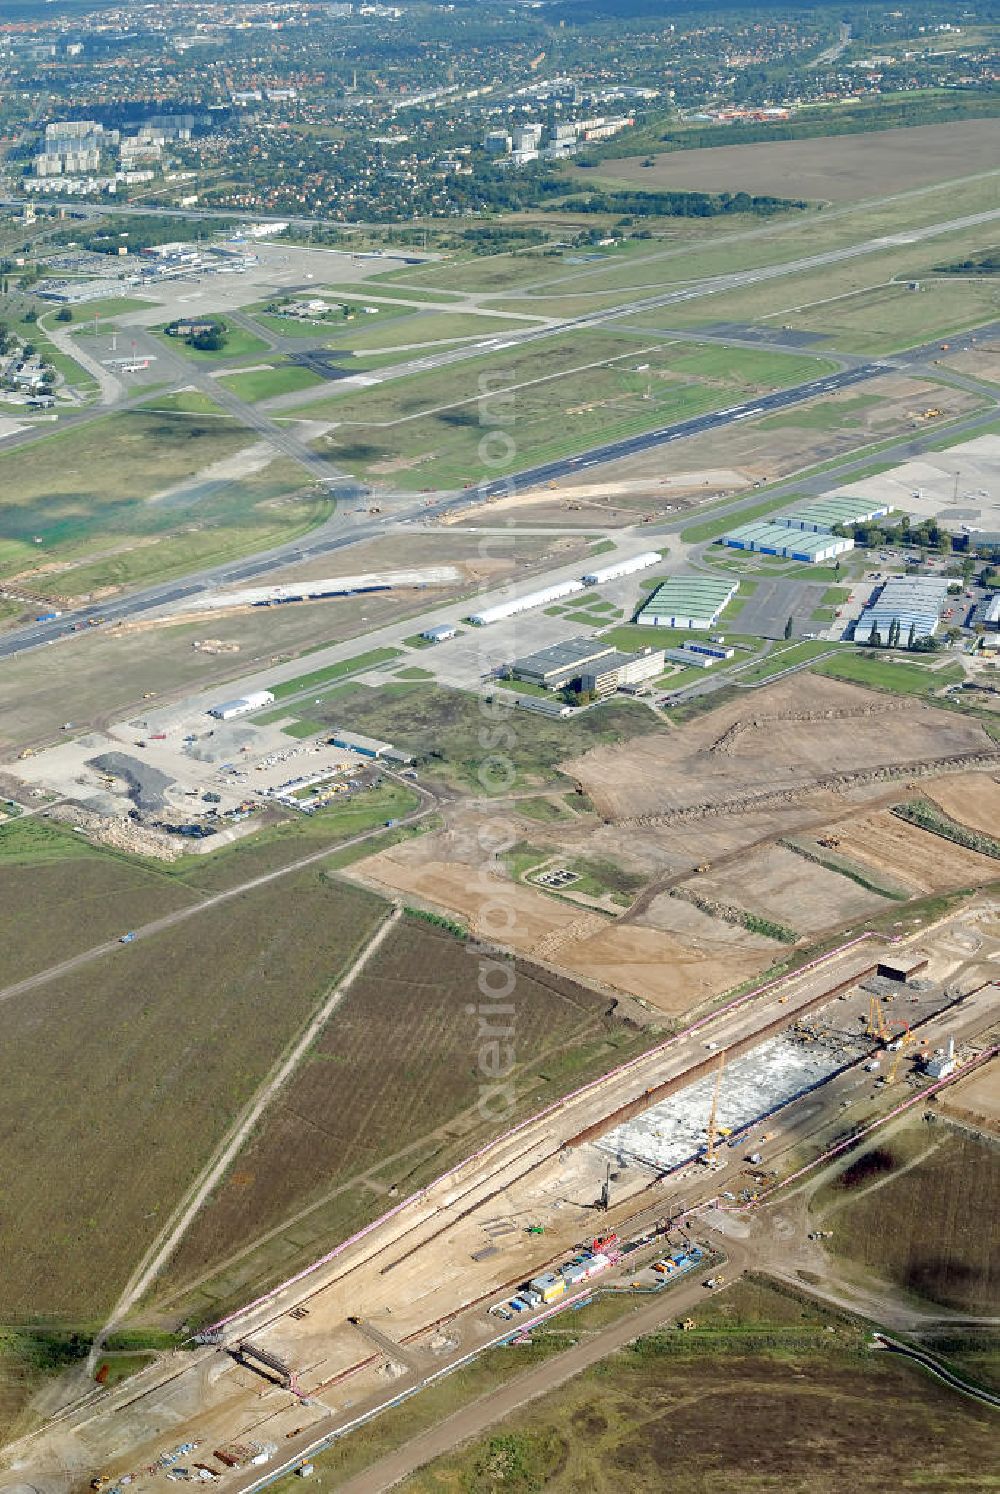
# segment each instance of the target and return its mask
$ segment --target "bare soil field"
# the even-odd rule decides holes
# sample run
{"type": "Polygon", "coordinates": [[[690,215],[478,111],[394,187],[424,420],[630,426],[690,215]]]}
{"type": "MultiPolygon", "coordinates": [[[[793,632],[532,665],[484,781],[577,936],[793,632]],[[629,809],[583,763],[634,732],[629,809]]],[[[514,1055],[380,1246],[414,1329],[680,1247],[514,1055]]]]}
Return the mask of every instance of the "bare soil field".
{"type": "Polygon", "coordinates": [[[994,1309],[1000,1281],[1000,1265],[992,1248],[992,1231],[988,1228],[1000,1183],[1000,1155],[994,1147],[943,1127],[918,1134],[923,1147],[932,1138],[938,1145],[902,1172],[917,1142],[910,1132],[859,1155],[839,1173],[836,1186],[824,1188],[817,1217],[834,1232],[832,1249],[840,1256],[929,1300],[960,1311],[986,1313],[994,1309]]]}
{"type": "Polygon", "coordinates": [[[778,956],[781,947],[770,940],[711,917],[679,899],[660,896],[634,921],[621,921],[559,957],[577,969],[612,986],[632,990],[669,1017],[679,1017],[768,968],[778,956]]]}
{"type": "MultiPolygon", "coordinates": [[[[599,177],[655,190],[741,191],[822,201],[853,202],[947,181],[984,169],[1000,155],[1000,119],[982,119],[852,135],[734,145],[656,154],[654,167],[644,168],[639,157],[602,162],[599,177]]],[[[588,182],[596,174],[586,173],[588,182]]]]}
{"type": "Polygon", "coordinates": [[[4,1042],[0,1056],[0,1193],[4,1200],[0,1228],[0,1320],[92,1322],[109,1307],[143,1252],[234,1117],[383,913],[383,905],[359,888],[331,884],[312,871],[289,877],[278,892],[266,886],[8,1000],[3,1009],[4,1042]]]}
{"type": "Polygon", "coordinates": [[[995,836],[1000,832],[1000,779],[985,773],[942,778],[929,785],[926,796],[936,804],[952,819],[972,830],[995,836]]]}
{"type": "Polygon", "coordinates": [[[1000,350],[993,343],[950,354],[945,361],[947,367],[992,384],[1000,385],[1000,350]]]}
{"type": "Polygon", "coordinates": [[[432,534],[409,529],[353,545],[344,556],[321,556],[269,574],[268,584],[282,584],[295,580],[309,580],[392,568],[453,564],[462,570],[470,582],[488,581],[498,584],[515,572],[528,574],[543,562],[570,561],[576,553],[586,554],[590,543],[584,535],[551,536],[511,534],[509,541],[494,537],[485,544],[482,538],[464,533],[460,527],[437,527],[432,534]]]}
{"type": "Polygon", "coordinates": [[[486,851],[496,827],[462,807],[448,812],[448,828],[383,851],[355,865],[351,874],[378,890],[443,909],[478,933],[610,989],[638,997],[668,1017],[676,1017],[770,966],[783,948],[772,930],[751,931],[729,918],[728,907],[811,937],[891,908],[890,898],[773,843],[781,836],[837,825],[846,866],[901,894],[980,884],[997,878],[992,861],[941,842],[940,849],[880,807],[904,795],[906,780],[881,776],[887,770],[917,771],[922,762],[995,750],[979,723],[908,700],[895,700],[843,682],[802,676],[738,697],[683,725],[600,746],[559,766],[582,787],[598,814],[545,823],[524,821],[536,860],[563,855],[612,864],[646,884],[631,908],[612,918],[516,880],[517,857],[509,868],[486,851]],[[926,861],[938,870],[923,880],[893,858],[896,844],[911,849],[915,871],[926,861]],[[675,884],[722,907],[703,911],[668,891],[675,884]],[[871,826],[890,839],[883,859],[870,847],[871,826]],[[824,787],[837,774],[860,774],[858,781],[824,787]]]}
{"type": "Polygon", "coordinates": [[[749,851],[738,863],[693,879],[685,885],[698,893],[741,908],[792,928],[803,934],[815,934],[830,927],[835,919],[846,922],[879,912],[892,905],[890,900],[871,892],[833,871],[811,862],[780,845],[769,845],[749,851]]]}
{"type": "MultiPolygon", "coordinates": [[[[582,786],[603,818],[615,822],[688,810],[704,805],[719,808],[761,793],[804,793],[834,775],[933,760],[956,754],[992,751],[994,745],[979,723],[908,701],[904,703],[839,681],[802,674],[750,696],[740,696],[692,720],[679,730],[658,732],[616,748],[599,747],[561,766],[582,786]]],[[[886,791],[883,782],[870,785],[875,794],[886,791]]]]}
{"type": "Polygon", "coordinates": [[[269,664],[282,662],[320,643],[335,643],[427,610],[427,593],[417,590],[338,599],[312,607],[257,608],[170,626],[142,623],[88,634],[85,642],[76,639],[5,661],[0,689],[0,758],[13,758],[23,745],[52,740],[67,717],[83,727],[99,728],[141,708],[144,694],[186,696],[239,678],[269,664]],[[237,653],[210,654],[194,648],[194,644],[207,638],[240,645],[237,653]]]}
{"type": "MultiPolygon", "coordinates": [[[[544,486],[490,502],[489,513],[506,513],[522,524],[566,525],[568,530],[590,522],[598,522],[602,529],[626,527],[647,513],[659,514],[691,509],[721,494],[741,491],[753,480],[741,470],[715,465],[703,469],[663,475],[662,452],[638,457],[631,462],[612,463],[601,467],[601,472],[635,467],[637,475],[615,480],[590,483],[571,476],[553,481],[544,486]],[[650,475],[642,475],[644,459],[650,475]],[[659,466],[649,459],[658,456],[659,466]]],[[[482,523],[482,511],[456,518],[455,527],[482,523]]]]}
{"type": "MultiPolygon", "coordinates": [[[[491,927],[505,945],[616,991],[640,997],[666,1016],[676,1017],[771,964],[778,947],[771,941],[728,926],[673,898],[657,917],[644,916],[641,923],[625,918],[613,919],[508,879],[506,873],[490,874],[475,834],[446,831],[399,845],[357,864],[351,873],[377,889],[416,898],[431,908],[443,908],[467,922],[473,932],[488,935],[491,927]],[[501,922],[496,908],[505,910],[501,922]]],[[[594,826],[564,834],[563,843],[591,851],[594,826]]],[[[617,861],[632,868],[637,861],[618,845],[617,861]]]]}
{"type": "Polygon", "coordinates": [[[888,876],[898,882],[908,883],[915,893],[927,893],[987,884],[998,879],[998,865],[992,858],[979,855],[903,821],[886,809],[867,817],[839,824],[837,830],[844,853],[859,864],[871,867],[876,879],[888,876]]]}
{"type": "Polygon", "coordinates": [[[942,1091],[937,1101],[937,1108],[944,1113],[973,1126],[987,1128],[996,1133],[1000,1130],[1000,1065],[995,1058],[991,1063],[942,1091]]]}
{"type": "MultiPolygon", "coordinates": [[[[268,1264],[285,1266],[295,1251],[315,1254],[387,1206],[398,1188],[400,1196],[484,1142],[501,1121],[508,1126],[513,1116],[486,1118],[476,1109],[484,1080],[479,1064],[478,964],[454,935],[411,916],[396,927],[352,987],[302,1067],[272,1107],[183,1242],[164,1285],[168,1293],[204,1275],[248,1243],[247,1219],[254,1219],[253,1237],[293,1219],[281,1256],[271,1254],[268,1264]]],[[[517,965],[512,1001],[517,1109],[539,1109],[559,1090],[580,1083],[593,1066],[609,1067],[639,1040],[637,1030],[611,1015],[608,999],[533,965],[517,965]]],[[[202,1295],[206,1307],[247,1280],[245,1271],[222,1273],[202,1295]]]]}
{"type": "Polygon", "coordinates": [[[934,406],[947,420],[972,411],[980,401],[970,392],[891,374],[866,383],[863,395],[847,390],[726,430],[725,468],[720,471],[717,433],[708,433],[601,466],[602,485],[581,493],[579,479],[570,476],[557,480],[549,500],[542,490],[535,494],[536,508],[513,509],[522,522],[530,517],[550,521],[556,507],[569,499],[588,500],[580,512],[566,511],[566,522],[602,511],[622,510],[626,499],[614,491],[619,485],[631,489],[630,510],[640,505],[657,512],[676,511],[752,485],[755,480],[770,481],[852,452],[861,446],[927,427],[919,412],[934,406]]]}

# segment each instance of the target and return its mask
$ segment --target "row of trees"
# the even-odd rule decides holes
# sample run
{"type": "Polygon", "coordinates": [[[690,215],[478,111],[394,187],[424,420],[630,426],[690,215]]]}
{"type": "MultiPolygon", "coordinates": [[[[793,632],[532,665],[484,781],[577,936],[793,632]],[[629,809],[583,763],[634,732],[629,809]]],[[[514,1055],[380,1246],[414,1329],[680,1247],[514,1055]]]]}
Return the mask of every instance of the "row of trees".
{"type": "Polygon", "coordinates": [[[618,191],[595,191],[584,197],[567,198],[547,207],[547,211],[627,215],[633,218],[662,217],[709,217],[739,214],[766,216],[793,210],[804,210],[809,205],[801,199],[788,199],[765,195],[752,195],[744,191],[716,193],[692,191],[664,191],[622,190],[618,191]]]}
{"type": "MultiPolygon", "coordinates": [[[[890,623],[885,641],[877,628],[873,630],[868,641],[871,647],[878,648],[885,647],[891,649],[900,648],[901,623],[899,618],[894,618],[890,623]]],[[[916,623],[911,622],[905,646],[911,652],[925,653],[936,652],[940,645],[938,640],[932,636],[917,637],[916,623]]]]}

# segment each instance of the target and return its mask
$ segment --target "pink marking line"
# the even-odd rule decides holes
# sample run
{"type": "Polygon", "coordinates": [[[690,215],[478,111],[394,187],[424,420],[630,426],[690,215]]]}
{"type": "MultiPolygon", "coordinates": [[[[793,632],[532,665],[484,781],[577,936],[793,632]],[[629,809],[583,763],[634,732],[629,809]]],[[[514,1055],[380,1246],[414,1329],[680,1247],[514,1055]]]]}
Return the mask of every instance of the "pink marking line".
{"type": "Polygon", "coordinates": [[[716,1018],[753,1000],[786,981],[794,979],[874,937],[889,943],[901,942],[901,935],[886,936],[871,929],[808,962],[789,974],[776,977],[718,1007],[658,1045],[560,1098],[485,1145],[377,1218],[284,1282],[209,1326],[204,1332],[218,1331],[237,1319],[264,1305],[337,1257],[407,1208],[423,1199],[436,1187],[470,1164],[567,1104],[626,1074],[636,1066],[663,1053],[716,1018]]]}
{"type": "Polygon", "coordinates": [[[915,1095],[849,1138],[833,1147],[760,1195],[756,1203],[744,1205],[744,1209],[758,1206],[772,1194],[794,1182],[819,1165],[855,1144],[897,1116],[923,1101],[930,1095],[970,1073],[1000,1052],[1000,1047],[994,1045],[981,1053],[953,1073],[915,1095]]]}

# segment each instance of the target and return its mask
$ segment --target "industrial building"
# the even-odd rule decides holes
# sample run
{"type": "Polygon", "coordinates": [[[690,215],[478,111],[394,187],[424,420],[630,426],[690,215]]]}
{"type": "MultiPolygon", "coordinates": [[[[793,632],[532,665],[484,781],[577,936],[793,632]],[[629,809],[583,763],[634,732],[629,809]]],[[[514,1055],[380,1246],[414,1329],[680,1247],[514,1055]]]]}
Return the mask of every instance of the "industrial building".
{"type": "Polygon", "coordinates": [[[504,602],[469,615],[468,621],[477,626],[484,626],[508,619],[522,612],[550,604],[563,598],[584,591],[583,581],[578,580],[568,580],[504,602]]]}
{"type": "Polygon", "coordinates": [[[457,636],[457,628],[450,624],[440,624],[422,631],[420,637],[430,643],[441,643],[457,636]]]}
{"type": "Polygon", "coordinates": [[[855,548],[853,539],[837,537],[827,532],[809,532],[803,529],[791,527],[776,519],[768,521],[758,521],[739,526],[721,537],[718,543],[728,547],[781,557],[809,564],[819,564],[843,554],[855,548]]]}
{"type": "Polygon", "coordinates": [[[695,654],[682,647],[667,649],[665,655],[666,661],[683,665],[687,667],[694,667],[707,668],[712,666],[716,661],[710,657],[695,654]]]}
{"type": "Polygon", "coordinates": [[[910,641],[933,636],[937,630],[948,593],[948,581],[943,578],[908,576],[891,577],[880,590],[876,600],[862,612],[855,625],[854,642],[867,644],[874,641],[884,646],[888,643],[890,629],[898,624],[898,644],[905,648],[910,641]]]}
{"type": "Polygon", "coordinates": [[[947,1050],[939,1049],[925,1062],[925,1072],[930,1079],[937,1080],[946,1078],[953,1073],[957,1066],[954,1039],[950,1039],[947,1050]]]}
{"type": "Polygon", "coordinates": [[[570,687],[601,696],[607,695],[624,686],[636,686],[658,677],[664,669],[664,654],[662,650],[647,649],[635,654],[621,653],[612,645],[598,638],[576,637],[516,660],[510,667],[511,675],[516,679],[554,692],[570,687]]]}
{"type": "Polygon", "coordinates": [[[598,568],[584,574],[582,580],[587,585],[601,584],[632,575],[659,563],[663,559],[660,552],[651,551],[642,553],[629,559],[598,568]]]}
{"type": "Polygon", "coordinates": [[[634,690],[648,684],[663,673],[665,659],[664,650],[645,649],[636,654],[628,654],[615,651],[588,666],[581,675],[581,687],[583,691],[601,697],[609,695],[620,689],[627,688],[634,690]]]}
{"type": "Polygon", "coordinates": [[[976,605],[969,620],[969,625],[973,627],[981,626],[988,631],[993,632],[1000,631],[1000,594],[985,598],[976,605]]]}
{"type": "Polygon", "coordinates": [[[208,714],[222,721],[227,721],[259,709],[274,702],[275,696],[270,691],[262,690],[249,693],[245,696],[226,701],[209,708],[208,714]]]}
{"type": "Polygon", "coordinates": [[[375,760],[384,759],[405,764],[412,762],[412,757],[389,743],[363,735],[344,730],[338,730],[328,739],[329,745],[351,751],[360,756],[375,760]]]}
{"type": "Polygon", "coordinates": [[[706,656],[713,662],[731,659],[735,654],[735,649],[721,642],[705,642],[698,640],[688,640],[682,645],[682,649],[685,654],[693,654],[699,656],[706,656]]]}
{"type": "Polygon", "coordinates": [[[511,674],[518,680],[555,691],[563,688],[579,678],[587,667],[605,659],[615,653],[614,646],[597,638],[575,637],[515,660],[511,666],[511,674]]]}
{"type": "Polygon", "coordinates": [[[835,526],[849,527],[887,516],[892,511],[890,505],[884,502],[843,497],[821,498],[797,508],[790,513],[775,515],[773,522],[792,528],[820,533],[830,533],[835,526]]]}
{"type": "Polygon", "coordinates": [[[719,616],[738,591],[738,582],[713,577],[692,575],[684,577],[671,577],[655,589],[636,615],[635,622],[641,626],[692,629],[707,629],[714,626],[719,616]]]}
{"type": "Polygon", "coordinates": [[[697,667],[706,668],[734,657],[736,649],[722,645],[706,644],[691,640],[676,648],[668,649],[665,656],[669,661],[688,667],[697,667]]]}

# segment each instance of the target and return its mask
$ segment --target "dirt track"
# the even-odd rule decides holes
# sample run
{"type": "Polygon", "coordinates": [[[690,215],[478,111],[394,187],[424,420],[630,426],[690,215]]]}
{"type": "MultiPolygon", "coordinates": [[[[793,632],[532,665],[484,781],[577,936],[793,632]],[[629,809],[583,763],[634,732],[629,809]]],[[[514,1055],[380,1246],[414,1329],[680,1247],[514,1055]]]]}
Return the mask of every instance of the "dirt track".
{"type": "MultiPolygon", "coordinates": [[[[544,1362],[503,1387],[484,1396],[413,1439],[360,1474],[338,1485],[338,1494],[381,1494],[427,1463],[481,1433],[530,1402],[545,1395],[639,1337],[683,1317],[706,1296],[700,1278],[680,1285],[564,1352],[554,1360],[544,1362]]],[[[727,1244],[730,1271],[735,1279],[744,1269],[746,1253],[743,1247],[727,1244]]]]}

